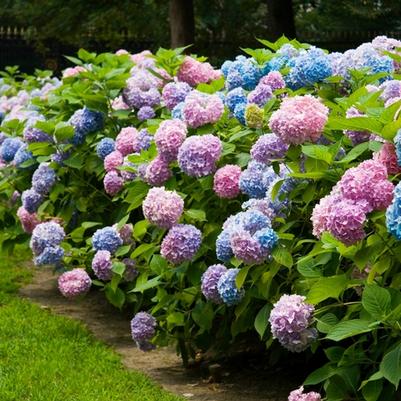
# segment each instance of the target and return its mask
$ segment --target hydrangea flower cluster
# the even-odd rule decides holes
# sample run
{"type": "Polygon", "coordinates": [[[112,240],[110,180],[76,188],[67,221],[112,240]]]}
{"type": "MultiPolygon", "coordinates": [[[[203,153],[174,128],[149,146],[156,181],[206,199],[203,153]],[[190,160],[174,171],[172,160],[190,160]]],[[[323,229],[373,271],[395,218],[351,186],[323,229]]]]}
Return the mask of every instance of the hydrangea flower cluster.
{"type": "Polygon", "coordinates": [[[103,160],[111,153],[115,150],[115,141],[111,138],[106,137],[101,139],[101,141],[97,144],[96,148],[96,152],[99,157],[103,160]]]}
{"type": "Polygon", "coordinates": [[[191,86],[185,82],[170,82],[163,87],[162,94],[162,98],[165,105],[169,110],[173,110],[178,104],[184,101],[186,97],[192,90],[191,86]]]}
{"type": "Polygon", "coordinates": [[[56,181],[56,174],[54,170],[46,163],[41,163],[34,173],[32,177],[32,189],[38,193],[42,195],[46,195],[49,193],[56,181]]]}
{"type": "Polygon", "coordinates": [[[388,231],[391,234],[395,237],[400,240],[401,238],[401,185],[399,182],[395,187],[394,192],[394,196],[393,200],[391,204],[388,208],[386,212],[386,223],[388,231]]]}
{"type": "Polygon", "coordinates": [[[134,67],[132,71],[132,77],[127,80],[126,87],[123,91],[122,97],[125,104],[134,109],[140,109],[145,106],[152,108],[160,104],[161,96],[158,88],[159,80],[148,71],[137,67],[134,67]]]}
{"type": "Polygon", "coordinates": [[[184,206],[184,201],[177,192],[165,190],[165,187],[159,188],[151,188],[148,193],[142,204],[143,212],[146,219],[160,228],[170,228],[174,225],[177,224],[183,212],[184,206]]]}
{"type": "Polygon", "coordinates": [[[29,213],[25,208],[21,206],[17,211],[17,215],[21,223],[22,227],[25,232],[31,234],[34,229],[36,226],[40,224],[40,221],[36,213],[29,213]]]}
{"type": "Polygon", "coordinates": [[[97,251],[104,250],[109,251],[112,255],[123,243],[123,242],[116,228],[112,227],[104,227],[104,228],[96,230],[92,237],[92,244],[93,248],[97,251]]]}
{"type": "Polygon", "coordinates": [[[30,243],[30,247],[36,257],[34,261],[36,265],[50,264],[54,265],[58,265],[64,255],[64,250],[59,246],[65,237],[64,229],[57,223],[53,221],[37,224],[32,232],[30,243]]]}
{"type": "Polygon", "coordinates": [[[153,344],[150,341],[156,332],[157,322],[155,318],[146,312],[138,312],[131,321],[131,332],[133,340],[135,341],[139,349],[143,351],[149,351],[155,348],[153,344]]]}
{"type": "Polygon", "coordinates": [[[395,175],[401,173],[401,167],[399,166],[396,151],[395,145],[389,142],[385,142],[379,152],[374,154],[374,160],[376,160],[383,164],[387,169],[387,173],[390,175],[395,175]]]}
{"type": "Polygon", "coordinates": [[[274,134],[264,134],[258,139],[252,147],[250,152],[252,159],[259,163],[270,164],[276,160],[282,159],[285,155],[289,147],[281,138],[274,134]]]}
{"type": "Polygon", "coordinates": [[[144,177],[145,181],[149,184],[153,186],[161,186],[172,177],[172,172],[167,161],[161,156],[158,156],[150,162],[146,167],[144,177]]]}
{"type": "Polygon", "coordinates": [[[24,129],[23,136],[24,140],[28,143],[45,142],[53,142],[53,138],[51,136],[37,128],[32,127],[28,126],[28,127],[24,129]]]}
{"type": "Polygon", "coordinates": [[[226,165],[217,170],[214,176],[214,182],[213,189],[217,196],[221,198],[225,198],[229,199],[237,197],[240,193],[239,182],[241,174],[241,168],[236,165],[226,165]]]}
{"type": "Polygon", "coordinates": [[[187,128],[185,124],[181,120],[177,119],[163,121],[159,126],[155,134],[154,139],[160,157],[161,157],[168,162],[172,162],[177,160],[178,151],[185,139],[187,134],[187,128]]]}
{"type": "Polygon", "coordinates": [[[213,95],[207,94],[197,91],[193,91],[186,96],[182,109],[182,118],[190,128],[196,128],[208,124],[212,124],[218,121],[224,112],[224,104],[218,95],[214,94],[213,95]]]}
{"type": "Polygon", "coordinates": [[[96,252],[96,253],[92,261],[92,268],[97,278],[104,281],[109,281],[112,277],[112,266],[111,253],[106,250],[100,250],[96,252]]]}
{"type": "Polygon", "coordinates": [[[215,303],[219,304],[223,302],[221,298],[217,287],[220,277],[227,272],[227,268],[224,265],[218,264],[215,265],[210,265],[207,269],[203,274],[201,280],[201,290],[206,299],[215,303]]]}
{"type": "Polygon", "coordinates": [[[282,102],[279,109],[272,114],[269,122],[269,126],[273,132],[283,140],[286,144],[301,144],[305,142],[316,142],[322,134],[325,125],[328,119],[328,108],[322,104],[320,100],[310,95],[298,96],[290,98],[285,98],[282,102]]]}
{"type": "Polygon", "coordinates": [[[161,246],[161,255],[170,262],[175,265],[177,265],[185,261],[193,260],[192,259],[199,249],[202,241],[202,232],[192,225],[186,224],[177,224],[171,228],[163,240],[161,246]]]}
{"type": "Polygon", "coordinates": [[[67,298],[75,298],[82,295],[86,294],[90,290],[91,284],[91,280],[89,276],[84,269],[80,268],[76,268],[66,272],[61,275],[58,280],[58,286],[61,294],[67,298]]]}
{"type": "Polygon", "coordinates": [[[103,126],[104,122],[104,117],[101,112],[89,110],[89,109],[85,107],[82,109],[80,109],[74,112],[69,121],[69,122],[74,128],[74,135],[72,141],[74,145],[78,145],[83,143],[87,134],[100,130],[103,126]]]}
{"type": "Polygon", "coordinates": [[[236,278],[240,270],[241,269],[229,269],[222,274],[218,280],[217,285],[218,294],[225,305],[232,306],[238,304],[242,299],[245,294],[244,288],[238,289],[236,282],[236,278]]]}
{"type": "Polygon", "coordinates": [[[194,177],[202,177],[211,174],[216,168],[216,163],[220,158],[222,150],[222,146],[219,138],[210,134],[200,136],[196,135],[187,138],[183,143],[179,149],[178,156],[178,162],[181,169],[187,175],[194,177]]]}
{"type": "Polygon", "coordinates": [[[303,352],[317,337],[317,330],[310,327],[313,321],[314,306],[305,302],[305,296],[293,295],[288,295],[284,294],[274,306],[271,312],[269,319],[271,326],[271,331],[274,338],[278,339],[281,345],[292,352],[303,352]]]}
{"type": "Polygon", "coordinates": [[[177,74],[177,77],[179,81],[185,82],[193,87],[201,83],[207,83],[213,80],[219,79],[221,77],[221,73],[217,70],[214,70],[210,64],[206,62],[201,62],[189,56],[186,56],[177,74]]]}
{"type": "Polygon", "coordinates": [[[321,401],[321,395],[318,393],[314,392],[310,392],[304,393],[304,388],[302,385],[299,389],[295,390],[294,390],[289,394],[288,401],[321,401]]]}
{"type": "Polygon", "coordinates": [[[21,165],[29,160],[33,160],[33,156],[31,152],[27,149],[27,144],[23,144],[17,151],[15,155],[13,160],[13,164],[18,168],[23,168],[21,165]]]}
{"type": "Polygon", "coordinates": [[[393,198],[393,192],[394,186],[387,178],[387,168],[378,161],[372,160],[368,160],[355,167],[347,170],[338,183],[333,189],[331,194],[321,199],[319,203],[314,208],[311,219],[313,224],[313,234],[319,238],[324,231],[329,231],[333,236],[347,245],[351,245],[364,238],[365,234],[363,227],[366,220],[366,214],[376,210],[384,210],[389,206],[393,198]]]}
{"type": "Polygon", "coordinates": [[[20,147],[24,144],[22,140],[18,138],[6,137],[3,141],[0,147],[0,157],[3,161],[8,162],[12,162],[16,154],[20,147]]]}
{"type": "MultiPolygon", "coordinates": [[[[349,130],[344,130],[344,134],[348,136],[351,140],[354,146],[355,145],[368,141],[371,137],[371,133],[369,131],[349,130]]],[[[356,107],[350,107],[346,112],[346,118],[361,117],[365,116],[364,115],[363,113],[359,111],[356,107]]]]}

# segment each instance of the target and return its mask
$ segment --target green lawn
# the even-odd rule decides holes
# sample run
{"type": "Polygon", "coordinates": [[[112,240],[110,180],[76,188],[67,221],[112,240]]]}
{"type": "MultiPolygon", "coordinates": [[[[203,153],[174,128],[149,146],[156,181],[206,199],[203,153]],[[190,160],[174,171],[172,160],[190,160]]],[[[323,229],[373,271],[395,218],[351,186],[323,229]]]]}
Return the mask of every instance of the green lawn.
{"type": "Polygon", "coordinates": [[[94,339],[90,333],[78,322],[54,315],[27,301],[21,299],[15,294],[19,286],[30,279],[29,271],[23,267],[23,261],[28,256],[23,252],[15,252],[21,255],[17,257],[0,257],[0,401],[160,401],[176,401],[180,399],[162,390],[144,375],[124,369],[119,357],[104,344],[94,339]]]}

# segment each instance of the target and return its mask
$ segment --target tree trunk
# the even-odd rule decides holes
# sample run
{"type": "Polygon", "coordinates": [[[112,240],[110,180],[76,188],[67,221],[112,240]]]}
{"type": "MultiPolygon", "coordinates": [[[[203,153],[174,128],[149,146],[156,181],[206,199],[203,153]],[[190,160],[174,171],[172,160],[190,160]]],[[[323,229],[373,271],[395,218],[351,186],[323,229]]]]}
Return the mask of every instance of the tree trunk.
{"type": "Polygon", "coordinates": [[[294,16],[292,0],[267,0],[268,14],[268,32],[270,40],[277,40],[280,36],[284,35],[292,40],[295,36],[295,31],[294,16]]]}
{"type": "Polygon", "coordinates": [[[170,0],[169,9],[170,24],[171,40],[171,47],[173,48],[185,46],[194,43],[194,30],[195,32],[194,24],[194,13],[193,0],[170,0]]]}

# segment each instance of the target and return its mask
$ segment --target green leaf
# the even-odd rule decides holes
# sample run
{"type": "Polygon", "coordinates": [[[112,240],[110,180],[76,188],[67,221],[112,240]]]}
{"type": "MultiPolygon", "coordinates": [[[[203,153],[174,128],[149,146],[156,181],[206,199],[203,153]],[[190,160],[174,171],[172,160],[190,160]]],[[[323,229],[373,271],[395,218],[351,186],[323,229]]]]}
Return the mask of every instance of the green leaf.
{"type": "Polygon", "coordinates": [[[146,220],[141,220],[134,225],[133,234],[136,240],[141,240],[146,233],[149,226],[149,222],[146,220]]]}
{"type": "Polygon", "coordinates": [[[369,150],[369,142],[366,142],[359,144],[352,148],[350,152],[344,157],[340,160],[335,163],[339,164],[346,164],[356,159],[362,154],[366,151],[369,150]]]}
{"type": "Polygon", "coordinates": [[[243,285],[245,281],[249,271],[249,269],[252,267],[249,265],[244,267],[238,272],[236,279],[236,284],[237,288],[241,288],[243,285]]]}
{"type": "Polygon", "coordinates": [[[398,389],[399,382],[401,379],[401,344],[398,344],[394,349],[386,354],[381,362],[379,371],[383,374],[384,378],[390,382],[398,389]]]}
{"type": "Polygon", "coordinates": [[[212,324],[214,316],[213,308],[211,304],[200,301],[198,301],[196,305],[192,311],[191,315],[196,324],[201,328],[208,331],[212,328],[212,324]]]}
{"type": "Polygon", "coordinates": [[[184,324],[184,314],[180,312],[171,312],[173,313],[169,313],[166,320],[169,325],[174,327],[177,326],[183,326],[184,324]]]}
{"type": "Polygon", "coordinates": [[[262,340],[264,333],[265,333],[268,326],[268,318],[269,318],[272,307],[270,304],[266,304],[258,313],[256,317],[254,322],[254,326],[260,337],[262,340]]]}
{"type": "Polygon", "coordinates": [[[379,382],[375,381],[368,382],[362,389],[362,394],[365,400],[368,401],[375,401],[379,400],[379,397],[382,391],[383,386],[383,382],[381,379],[379,382]]]}
{"type": "Polygon", "coordinates": [[[317,322],[317,328],[319,332],[324,333],[326,334],[330,332],[334,326],[338,323],[338,318],[332,313],[327,313],[320,317],[321,318],[316,318],[317,322]]]}
{"type": "Polygon", "coordinates": [[[158,286],[161,282],[161,277],[157,276],[149,280],[147,280],[147,275],[140,275],[137,280],[135,288],[128,292],[140,292],[142,293],[147,290],[158,286]]]}
{"type": "Polygon", "coordinates": [[[106,285],[105,287],[105,291],[106,297],[110,303],[116,307],[122,309],[120,308],[124,305],[125,299],[125,294],[120,288],[116,288],[114,292],[110,285],[106,285]]]}
{"type": "Polygon", "coordinates": [[[146,252],[155,247],[155,245],[153,244],[141,244],[132,252],[131,257],[133,259],[141,255],[146,252]]]}
{"type": "Polygon", "coordinates": [[[328,298],[338,298],[345,289],[347,285],[348,280],[345,274],[341,274],[343,275],[339,275],[328,277],[323,277],[317,280],[312,286],[307,296],[307,301],[313,304],[317,304],[328,298]]]}
{"type": "Polygon", "coordinates": [[[112,271],[117,274],[117,275],[122,276],[126,268],[126,265],[124,263],[120,262],[113,262],[112,267],[112,271]]]}
{"type": "Polygon", "coordinates": [[[373,284],[366,286],[363,292],[362,299],[362,304],[364,308],[367,312],[371,314],[374,319],[381,320],[388,314],[391,308],[391,296],[388,290],[380,287],[377,285],[373,284]]]}
{"type": "Polygon", "coordinates": [[[65,122],[60,122],[56,125],[54,135],[58,141],[59,142],[63,142],[73,137],[74,133],[74,129],[72,126],[65,122]]]}
{"type": "Polygon", "coordinates": [[[370,321],[359,319],[350,320],[342,321],[332,328],[331,332],[326,336],[326,340],[327,339],[335,341],[340,341],[347,338],[364,333],[371,332],[374,328],[375,324],[370,321]]]}
{"type": "Polygon", "coordinates": [[[302,152],[309,157],[313,158],[314,159],[321,160],[329,164],[331,163],[333,159],[333,155],[332,155],[327,147],[323,145],[303,145],[302,148],[302,152]]]}
{"type": "Polygon", "coordinates": [[[206,212],[200,209],[189,209],[184,212],[184,216],[188,217],[190,220],[201,221],[206,221],[206,212]]]}
{"type": "Polygon", "coordinates": [[[278,246],[276,247],[275,247],[272,253],[272,255],[275,261],[280,264],[286,266],[284,267],[291,268],[293,265],[293,259],[291,254],[289,250],[288,249],[283,247],[278,246]]]}
{"type": "Polygon", "coordinates": [[[134,185],[128,190],[128,193],[124,201],[130,204],[128,211],[130,211],[139,207],[142,203],[142,202],[146,195],[149,189],[149,186],[145,183],[141,181],[135,181],[134,185]]]}
{"type": "Polygon", "coordinates": [[[332,364],[327,364],[317,369],[310,374],[308,376],[304,381],[304,385],[315,385],[322,382],[326,380],[334,374],[335,374],[335,369],[330,365],[332,364]]]}

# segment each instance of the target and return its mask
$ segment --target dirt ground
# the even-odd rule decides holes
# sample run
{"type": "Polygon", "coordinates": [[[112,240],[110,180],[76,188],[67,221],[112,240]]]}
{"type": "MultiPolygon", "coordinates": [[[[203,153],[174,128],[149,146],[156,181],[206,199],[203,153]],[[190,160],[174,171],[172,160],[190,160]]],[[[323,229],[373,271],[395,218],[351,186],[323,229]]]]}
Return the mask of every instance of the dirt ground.
{"type": "Polygon", "coordinates": [[[290,391],[297,387],[300,382],[299,378],[293,378],[292,372],[266,370],[258,366],[250,364],[244,367],[240,365],[221,368],[222,381],[218,383],[211,383],[207,378],[202,378],[198,371],[183,368],[180,359],[171,349],[160,349],[147,353],[139,351],[130,337],[129,318],[120,313],[105,300],[103,294],[97,291],[90,292],[84,299],[77,301],[71,301],[63,298],[57,290],[56,277],[51,270],[35,270],[33,282],[19,291],[22,296],[57,314],[67,316],[82,321],[96,337],[113,347],[122,357],[122,361],[127,368],[141,371],[145,373],[167,390],[191,400],[198,401],[286,401],[290,391]]]}

